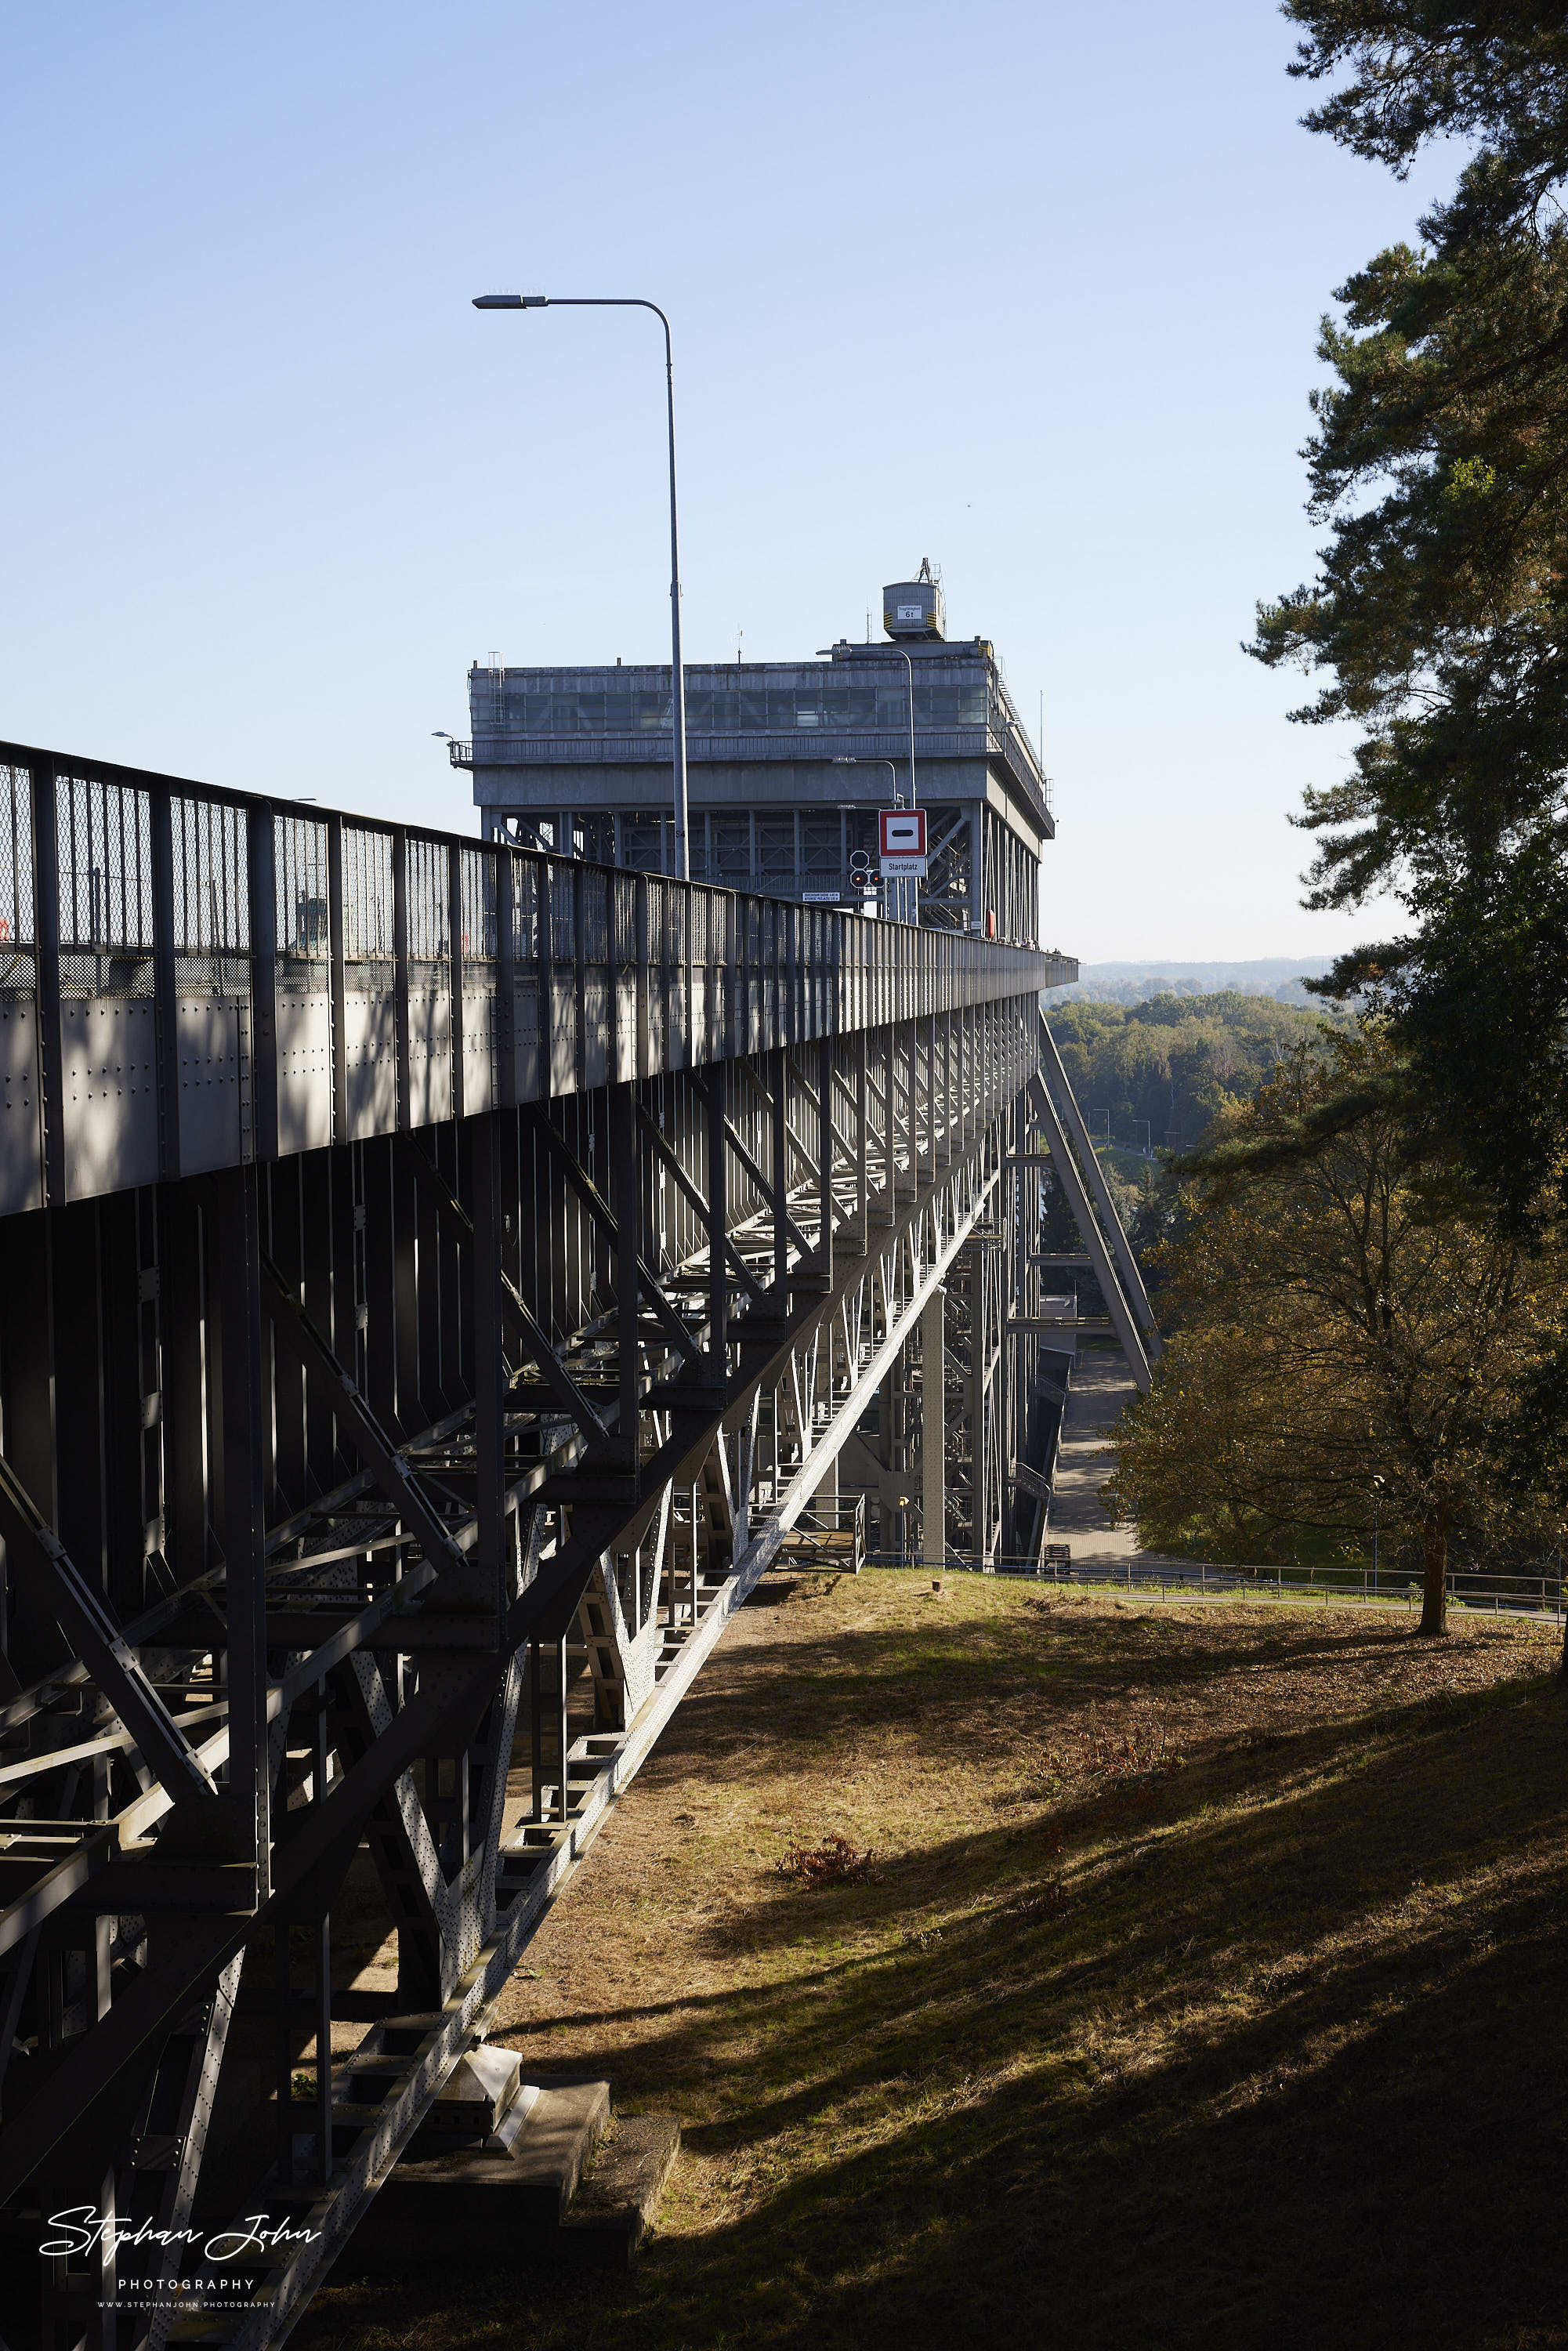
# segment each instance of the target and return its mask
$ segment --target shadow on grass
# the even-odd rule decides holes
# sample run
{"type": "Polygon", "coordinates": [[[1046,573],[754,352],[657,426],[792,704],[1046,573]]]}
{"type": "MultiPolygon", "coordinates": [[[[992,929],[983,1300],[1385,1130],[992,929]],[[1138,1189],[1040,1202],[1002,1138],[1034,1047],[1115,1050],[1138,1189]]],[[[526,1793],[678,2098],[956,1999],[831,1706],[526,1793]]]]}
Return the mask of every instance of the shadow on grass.
{"type": "MultiPolygon", "coordinates": [[[[1568,1711],[1550,1682],[1519,1679],[1497,1690],[1420,1697],[1367,1716],[1314,1724],[1141,1788],[1110,1788],[1061,1811],[938,1841],[890,1865],[879,1885],[809,1892],[763,1882],[725,1930],[762,1950],[807,1946],[786,1980],[572,2020],[611,2032],[618,2097],[678,2107],[695,2081],[722,2083],[687,2143],[745,2205],[744,2217],[657,2241],[632,2281],[448,2280],[416,2288],[340,2287],[295,2337],[312,2351],[503,2342],[664,2351],[718,2343],[931,2351],[980,2335],[1024,2345],[1453,2346],[1479,2351],[1568,2345],[1555,2238],[1568,2115],[1555,2040],[1568,1845],[1568,1711]]],[[[707,1772],[750,1767],[756,1700],[714,1688],[683,1729],[707,1772]]],[[[810,1696],[832,1736],[865,1721],[862,1639],[837,1627],[846,1687],[810,1696]]]]}

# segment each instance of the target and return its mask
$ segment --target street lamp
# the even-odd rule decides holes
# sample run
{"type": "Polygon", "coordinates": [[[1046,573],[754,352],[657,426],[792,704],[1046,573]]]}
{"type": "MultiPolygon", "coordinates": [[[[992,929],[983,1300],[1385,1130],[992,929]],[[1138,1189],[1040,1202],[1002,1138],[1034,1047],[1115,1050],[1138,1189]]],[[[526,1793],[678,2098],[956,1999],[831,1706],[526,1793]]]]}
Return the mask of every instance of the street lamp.
{"type": "Polygon", "coordinates": [[[689,880],[685,707],[682,658],[672,339],[668,319],[658,305],[643,298],[552,298],[540,295],[491,294],[474,298],[474,307],[482,309],[528,309],[553,307],[640,307],[653,313],[664,328],[666,355],[671,552],[673,782],[677,878],[689,880]]]}
{"type": "MultiPolygon", "coordinates": [[[[893,649],[905,662],[908,680],[909,755],[909,806],[912,810],[917,807],[915,768],[915,720],[914,696],[914,676],[912,658],[904,647],[895,645],[893,649]]],[[[911,893],[912,920],[918,923],[918,881],[909,883],[911,893]]],[[[817,648],[819,656],[833,654],[836,648],[817,648]]]]}
{"type": "MultiPolygon", "coordinates": [[[[894,806],[903,806],[902,795],[898,792],[896,762],[889,758],[859,758],[848,755],[834,755],[832,765],[873,765],[887,768],[893,779],[892,795],[894,806]]],[[[893,885],[883,883],[884,913],[890,903],[893,885]]]]}

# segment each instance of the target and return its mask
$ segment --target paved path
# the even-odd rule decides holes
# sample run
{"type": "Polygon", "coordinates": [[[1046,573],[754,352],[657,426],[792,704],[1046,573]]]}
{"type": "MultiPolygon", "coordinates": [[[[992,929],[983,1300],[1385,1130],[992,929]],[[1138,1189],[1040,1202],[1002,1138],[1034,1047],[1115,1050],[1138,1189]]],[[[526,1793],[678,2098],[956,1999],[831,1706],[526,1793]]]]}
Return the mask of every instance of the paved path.
{"type": "MultiPolygon", "coordinates": [[[[1113,1525],[1097,1498],[1114,1464],[1105,1436],[1136,1390],[1118,1347],[1091,1347],[1077,1354],[1060,1457],[1048,1540],[1070,1545],[1072,1570],[1105,1573],[1134,1563],[1143,1572],[1169,1566],[1178,1588],[1163,1592],[1164,1599],[1263,1602],[1317,1606],[1366,1606],[1387,1610],[1408,1609],[1408,1593],[1394,1586],[1375,1593],[1295,1583],[1269,1584],[1276,1567],[1210,1569],[1208,1590],[1199,1591],[1196,1562],[1142,1550],[1132,1524],[1113,1525]]],[[[1499,1598],[1500,1614],[1546,1626],[1554,1635],[1561,1623],[1550,1594],[1535,1604],[1499,1598]]],[[[1449,1602],[1454,1625],[1481,1620],[1489,1613],[1483,1601],[1467,1606],[1449,1602]]]]}
{"type": "Polygon", "coordinates": [[[1086,1347],[1078,1352],[1065,1421],[1050,1522],[1050,1540],[1070,1545],[1074,1568],[1113,1567],[1134,1560],[1147,1567],[1161,1564],[1161,1555],[1142,1551],[1133,1524],[1113,1525],[1099,1500],[1098,1490],[1113,1468],[1113,1458],[1105,1443],[1105,1435],[1136,1390],[1119,1348],[1086,1347]]]}

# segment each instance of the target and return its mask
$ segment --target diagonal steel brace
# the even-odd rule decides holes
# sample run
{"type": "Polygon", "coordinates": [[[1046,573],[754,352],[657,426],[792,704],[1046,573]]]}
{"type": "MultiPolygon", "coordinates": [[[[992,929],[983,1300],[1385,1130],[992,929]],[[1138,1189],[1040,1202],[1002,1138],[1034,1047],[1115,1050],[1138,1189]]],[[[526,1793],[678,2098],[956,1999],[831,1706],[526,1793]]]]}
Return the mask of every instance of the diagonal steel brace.
{"type": "MultiPolygon", "coordinates": [[[[568,1416],[575,1420],[591,1440],[609,1441],[611,1431],[560,1360],[548,1336],[503,1267],[500,1272],[502,1303],[519,1328],[524,1343],[545,1381],[568,1416]]],[[[474,1233],[473,1221],[437,1167],[416,1141],[407,1137],[403,1147],[416,1179],[433,1191],[471,1240],[474,1233]]]]}
{"type": "Polygon", "coordinates": [[[104,1602],[80,1573],[9,1464],[0,1458],[0,1525],[9,1544],[33,1551],[54,1583],[56,1612],[62,1630],[132,1737],[143,1759],[176,1803],[215,1796],[215,1784],[197,1759],[142,1668],[137,1654],[124,1639],[104,1602]]]}
{"type": "Polygon", "coordinates": [[[419,1536],[429,1560],[466,1573],[469,1562],[445,1525],[419,1492],[397,1447],[384,1432],[358,1387],[268,1255],[262,1253],[262,1304],[277,1332],[286,1338],[305,1372],[325,1374],[334,1388],[333,1409],[347,1422],[355,1444],[381,1488],[419,1536]]]}
{"type": "MultiPolygon", "coordinates": [[[[711,1249],[713,1219],[710,1207],[647,1112],[639,1103],[637,1114],[642,1131],[702,1222],[709,1227],[711,1249]]],[[[761,1306],[767,1302],[767,1292],[752,1274],[736,1243],[727,1232],[724,1237],[725,1252],[734,1269],[742,1290],[755,1305],[761,1306]]]]}
{"type": "MultiPolygon", "coordinates": [[[[547,1116],[536,1108],[531,1114],[535,1129],[557,1157],[569,1182],[601,1225],[612,1249],[618,1246],[619,1225],[613,1210],[547,1116]]],[[[636,1261],[638,1288],[641,1294],[687,1360],[699,1364],[704,1361],[702,1350],[685,1322],[664,1292],[656,1276],[639,1252],[636,1261]]]]}

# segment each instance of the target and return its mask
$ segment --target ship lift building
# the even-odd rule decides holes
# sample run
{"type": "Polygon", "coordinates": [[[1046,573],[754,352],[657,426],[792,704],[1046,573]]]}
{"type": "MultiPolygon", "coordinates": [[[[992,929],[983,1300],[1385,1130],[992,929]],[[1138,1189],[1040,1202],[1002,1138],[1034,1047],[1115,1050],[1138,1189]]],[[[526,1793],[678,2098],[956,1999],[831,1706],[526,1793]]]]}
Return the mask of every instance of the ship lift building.
{"type": "MultiPolygon", "coordinates": [[[[912,715],[915,804],[927,812],[928,871],[918,895],[920,922],[1020,944],[1038,944],[1040,852],[1054,831],[1046,779],[987,639],[946,640],[941,587],[923,563],[918,578],[883,590],[884,643],[838,643],[812,661],[688,664],[685,676],[691,879],[774,896],[872,909],[878,861],[878,809],[909,803],[912,715]]],[[[495,661],[469,673],[471,741],[450,746],[454,764],[470,768],[484,836],[652,872],[674,872],[671,670],[667,664],[512,668],[495,661]]]]}

